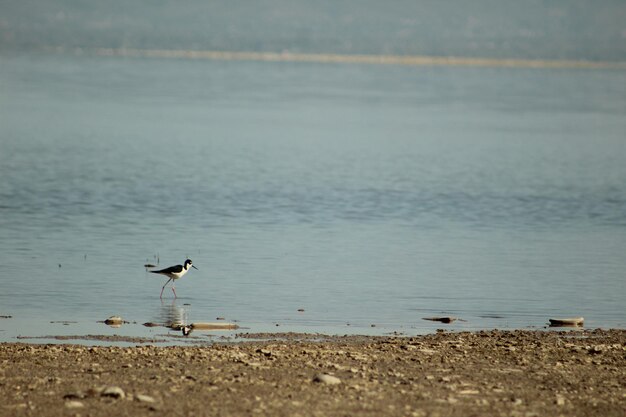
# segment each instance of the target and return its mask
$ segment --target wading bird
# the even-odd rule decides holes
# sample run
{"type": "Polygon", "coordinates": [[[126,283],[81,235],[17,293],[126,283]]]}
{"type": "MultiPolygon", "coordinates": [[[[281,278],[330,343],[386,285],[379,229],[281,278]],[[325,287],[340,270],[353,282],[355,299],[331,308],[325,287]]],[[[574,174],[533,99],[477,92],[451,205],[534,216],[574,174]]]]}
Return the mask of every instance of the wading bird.
{"type": "Polygon", "coordinates": [[[160,296],[161,299],[165,286],[172,280],[172,290],[174,294],[175,298],[177,298],[174,281],[178,279],[185,275],[188,271],[190,267],[197,269],[192,263],[191,259],[187,259],[184,263],[184,265],[177,265],[173,266],[160,270],[150,272],[157,274],[161,274],[169,277],[168,281],[163,285],[160,296]]]}

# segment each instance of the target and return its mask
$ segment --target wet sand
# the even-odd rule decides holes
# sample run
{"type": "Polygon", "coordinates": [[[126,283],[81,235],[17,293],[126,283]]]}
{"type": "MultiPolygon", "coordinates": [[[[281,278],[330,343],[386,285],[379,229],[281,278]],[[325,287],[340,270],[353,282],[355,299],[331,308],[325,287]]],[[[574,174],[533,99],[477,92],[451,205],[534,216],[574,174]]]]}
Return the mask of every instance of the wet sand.
{"type": "Polygon", "coordinates": [[[253,415],[296,416],[370,415],[379,416],[625,416],[626,405],[626,330],[578,330],[558,332],[530,331],[449,332],[413,337],[343,337],[289,334],[248,334],[237,343],[215,343],[209,346],[170,346],[100,347],[11,343],[0,344],[0,415],[93,416],[130,415],[249,416],[253,415]]]}

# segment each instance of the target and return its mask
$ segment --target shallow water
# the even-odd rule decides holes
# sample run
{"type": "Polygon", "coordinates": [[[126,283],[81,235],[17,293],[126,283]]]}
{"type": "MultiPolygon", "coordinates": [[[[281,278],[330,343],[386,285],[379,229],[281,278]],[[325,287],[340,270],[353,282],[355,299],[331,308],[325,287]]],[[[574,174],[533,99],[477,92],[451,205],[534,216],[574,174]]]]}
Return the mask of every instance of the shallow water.
{"type": "Polygon", "coordinates": [[[0,320],[0,341],[14,340],[19,335],[118,333],[151,336],[165,331],[139,325],[177,315],[188,321],[234,320],[247,331],[299,331],[344,334],[424,333],[439,328],[462,329],[542,327],[553,316],[584,316],[588,327],[626,327],[626,163],[626,72],[608,70],[448,68],[174,60],[34,54],[5,54],[0,62],[0,314],[13,317],[0,320]],[[162,302],[158,295],[165,280],[144,270],[144,263],[158,263],[162,267],[180,263],[189,256],[198,268],[177,282],[177,301],[168,289],[162,302]],[[134,323],[112,330],[95,322],[117,314],[134,323]],[[448,314],[467,320],[445,326],[421,318],[448,314]],[[77,321],[68,325],[49,323],[63,320],[77,321]]]}

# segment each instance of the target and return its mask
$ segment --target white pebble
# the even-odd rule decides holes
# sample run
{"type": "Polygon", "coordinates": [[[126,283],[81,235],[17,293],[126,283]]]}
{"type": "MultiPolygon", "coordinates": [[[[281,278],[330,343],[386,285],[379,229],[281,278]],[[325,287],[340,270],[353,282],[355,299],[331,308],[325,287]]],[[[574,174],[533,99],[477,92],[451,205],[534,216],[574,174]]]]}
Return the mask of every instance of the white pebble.
{"type": "Polygon", "coordinates": [[[101,394],[103,396],[107,396],[117,398],[125,398],[125,395],[124,391],[120,388],[115,386],[111,386],[104,389],[101,394]]]}
{"type": "Polygon", "coordinates": [[[135,397],[139,402],[154,403],[155,401],[156,400],[152,397],[147,395],[141,394],[137,394],[135,397]]]}
{"type": "Polygon", "coordinates": [[[326,374],[319,374],[314,377],[313,381],[316,382],[328,384],[333,385],[341,383],[340,379],[334,376],[326,374]]]}
{"type": "Polygon", "coordinates": [[[78,401],[68,401],[66,402],[65,403],[65,407],[71,409],[80,408],[84,407],[84,404],[82,402],[78,401]]]}

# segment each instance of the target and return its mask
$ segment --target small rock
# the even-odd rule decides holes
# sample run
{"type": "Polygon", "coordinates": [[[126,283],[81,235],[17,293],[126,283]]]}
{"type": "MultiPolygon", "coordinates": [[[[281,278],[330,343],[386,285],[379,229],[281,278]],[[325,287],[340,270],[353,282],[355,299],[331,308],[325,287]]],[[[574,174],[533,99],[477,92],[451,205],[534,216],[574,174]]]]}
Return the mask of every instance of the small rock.
{"type": "Polygon", "coordinates": [[[72,392],[64,395],[63,399],[82,399],[86,397],[86,394],[80,391],[76,391],[78,392],[72,392]]]}
{"type": "Polygon", "coordinates": [[[565,405],[565,398],[563,396],[557,395],[555,403],[557,404],[555,405],[561,406],[565,405]]]}
{"type": "Polygon", "coordinates": [[[102,391],[101,395],[104,396],[123,399],[126,396],[124,391],[119,387],[113,386],[111,386],[106,388],[102,391]]]}
{"type": "Polygon", "coordinates": [[[588,349],[588,353],[591,354],[599,354],[603,352],[603,346],[601,345],[595,345],[597,346],[589,347],[588,349]]]}
{"type": "Polygon", "coordinates": [[[104,319],[104,323],[110,326],[119,326],[123,324],[123,319],[119,316],[112,316],[105,320],[104,319]]]}
{"type": "Polygon", "coordinates": [[[326,374],[317,374],[313,379],[314,382],[322,383],[332,385],[340,384],[341,380],[338,378],[334,376],[326,374]]]}
{"type": "Polygon", "coordinates": [[[258,349],[257,348],[256,353],[260,353],[264,355],[266,357],[270,357],[272,356],[272,352],[270,350],[264,349],[258,349]]]}
{"type": "Polygon", "coordinates": [[[154,403],[155,401],[156,400],[152,397],[147,395],[141,394],[137,394],[136,396],[135,394],[135,399],[140,402],[149,403],[154,403]]]}
{"type": "Polygon", "coordinates": [[[72,400],[70,401],[65,402],[65,407],[72,409],[85,407],[83,403],[79,401],[72,400]]]}

